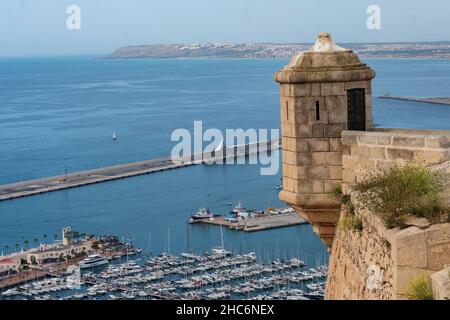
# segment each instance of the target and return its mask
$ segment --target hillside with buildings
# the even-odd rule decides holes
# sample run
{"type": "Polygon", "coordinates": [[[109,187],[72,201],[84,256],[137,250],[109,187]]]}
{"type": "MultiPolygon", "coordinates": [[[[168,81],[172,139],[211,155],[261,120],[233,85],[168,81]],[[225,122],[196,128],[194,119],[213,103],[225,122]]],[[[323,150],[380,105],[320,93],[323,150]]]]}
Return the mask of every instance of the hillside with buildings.
{"type": "MultiPolygon", "coordinates": [[[[289,58],[299,52],[306,50],[311,47],[311,44],[288,44],[266,43],[254,44],[246,43],[240,44],[166,44],[138,45],[119,48],[106,58],[130,59],[135,58],[245,58],[289,58]]],[[[429,43],[391,43],[357,44],[344,44],[346,48],[353,49],[361,58],[423,58],[446,59],[450,59],[450,42],[431,42],[429,43]]]]}

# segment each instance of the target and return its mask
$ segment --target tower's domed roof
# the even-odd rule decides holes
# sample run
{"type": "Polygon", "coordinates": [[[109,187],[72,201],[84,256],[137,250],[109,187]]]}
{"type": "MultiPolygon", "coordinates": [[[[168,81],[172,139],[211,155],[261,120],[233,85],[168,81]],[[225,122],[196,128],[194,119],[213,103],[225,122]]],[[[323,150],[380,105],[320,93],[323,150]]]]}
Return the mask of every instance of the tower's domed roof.
{"type": "Polygon", "coordinates": [[[288,65],[276,74],[276,81],[283,83],[331,82],[344,81],[353,81],[373,79],[375,75],[374,71],[365,64],[361,62],[358,56],[351,50],[340,47],[333,41],[330,34],[322,32],[318,36],[317,40],[313,47],[293,57],[288,65]]]}

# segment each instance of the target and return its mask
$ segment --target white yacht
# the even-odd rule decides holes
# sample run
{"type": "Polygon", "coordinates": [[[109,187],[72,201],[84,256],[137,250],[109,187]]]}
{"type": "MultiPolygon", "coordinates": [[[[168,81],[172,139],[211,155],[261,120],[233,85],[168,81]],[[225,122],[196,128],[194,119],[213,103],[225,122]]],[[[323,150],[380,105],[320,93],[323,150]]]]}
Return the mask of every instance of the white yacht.
{"type": "Polygon", "coordinates": [[[104,257],[98,254],[94,254],[89,256],[80,262],[79,265],[80,269],[84,269],[91,268],[104,265],[109,263],[107,259],[104,257]]]}

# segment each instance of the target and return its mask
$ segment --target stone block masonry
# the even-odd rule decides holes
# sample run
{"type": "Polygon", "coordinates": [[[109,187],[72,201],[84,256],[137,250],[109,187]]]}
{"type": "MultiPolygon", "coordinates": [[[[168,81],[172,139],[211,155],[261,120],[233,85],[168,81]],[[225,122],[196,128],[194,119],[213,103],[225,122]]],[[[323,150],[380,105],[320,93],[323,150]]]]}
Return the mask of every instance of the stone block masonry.
{"type": "MultiPolygon", "coordinates": [[[[326,295],[326,299],[406,299],[405,293],[412,280],[422,275],[431,276],[433,285],[434,297],[439,300],[450,297],[450,279],[446,278],[450,261],[450,222],[426,227],[419,225],[402,230],[385,228],[377,216],[370,212],[363,211],[357,213],[363,223],[363,231],[338,230],[333,242],[326,295]]],[[[355,183],[363,180],[369,172],[385,169],[395,164],[413,161],[450,173],[450,131],[409,130],[405,129],[378,129],[368,132],[344,131],[342,135],[342,184],[344,193],[350,194],[355,183]]]]}
{"type": "Polygon", "coordinates": [[[443,163],[450,160],[450,131],[411,130],[407,129],[373,129],[372,131],[366,132],[346,131],[342,133],[343,191],[345,192],[349,191],[354,183],[362,181],[367,174],[371,171],[381,170],[392,166],[397,163],[404,163],[408,161],[412,161],[429,166],[443,163]]]}

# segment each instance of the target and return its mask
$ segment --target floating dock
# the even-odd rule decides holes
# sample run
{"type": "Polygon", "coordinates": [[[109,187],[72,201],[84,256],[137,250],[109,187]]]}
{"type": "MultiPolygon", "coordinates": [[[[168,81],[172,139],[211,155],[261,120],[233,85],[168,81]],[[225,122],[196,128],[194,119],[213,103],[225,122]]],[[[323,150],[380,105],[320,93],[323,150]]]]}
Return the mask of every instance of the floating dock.
{"type": "Polygon", "coordinates": [[[281,145],[281,140],[267,141],[242,145],[223,147],[223,152],[214,151],[210,153],[199,154],[177,159],[175,162],[169,157],[124,164],[86,171],[57,176],[4,185],[0,185],[0,201],[8,200],[50,192],[73,188],[110,181],[148,174],[208,163],[224,159],[243,157],[257,154],[271,150],[278,150],[281,145]]]}
{"type": "Polygon", "coordinates": [[[406,97],[402,97],[385,95],[378,98],[383,99],[385,99],[403,101],[413,102],[426,103],[433,104],[446,105],[450,105],[450,97],[432,98],[422,98],[406,97]]]}
{"type": "Polygon", "coordinates": [[[246,219],[236,222],[232,222],[225,220],[224,216],[220,216],[208,219],[198,220],[194,223],[199,224],[219,225],[225,226],[233,230],[248,232],[254,232],[272,229],[305,224],[309,223],[295,212],[293,213],[281,214],[267,215],[260,217],[250,218],[246,219]]]}

